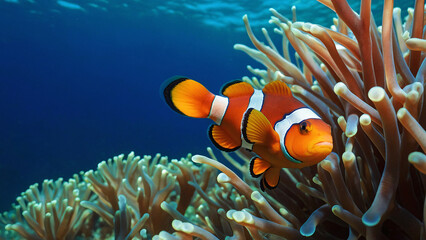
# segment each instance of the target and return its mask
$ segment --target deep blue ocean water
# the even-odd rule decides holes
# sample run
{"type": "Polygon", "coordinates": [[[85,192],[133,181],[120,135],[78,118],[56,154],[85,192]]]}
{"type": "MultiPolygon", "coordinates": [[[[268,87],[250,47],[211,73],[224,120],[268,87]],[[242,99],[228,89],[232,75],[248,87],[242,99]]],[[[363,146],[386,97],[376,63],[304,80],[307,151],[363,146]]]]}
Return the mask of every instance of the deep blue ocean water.
{"type": "MultiPolygon", "coordinates": [[[[281,1],[159,1],[98,1],[0,0],[0,187],[2,194],[0,201],[0,210],[7,210],[18,195],[32,184],[46,179],[69,178],[72,174],[96,168],[99,162],[116,155],[133,151],[140,155],[161,153],[176,159],[189,153],[206,154],[206,146],[212,146],[206,135],[209,120],[192,119],[176,114],[160,98],[159,89],[164,80],[174,75],[185,75],[201,82],[215,94],[224,83],[249,74],[245,65],[260,66],[242,52],[232,50],[235,43],[251,45],[243,29],[242,14],[247,13],[258,35],[261,26],[273,29],[267,22],[270,15],[267,8],[274,7],[290,18],[290,5],[297,5],[298,16],[300,20],[330,25],[333,13],[314,1],[291,1],[286,5],[281,1]]],[[[414,1],[403,1],[396,6],[402,6],[404,16],[406,6],[412,6],[414,1]]],[[[377,4],[375,12],[380,12],[380,4],[377,4]]],[[[276,44],[281,40],[275,35],[276,44]]],[[[356,11],[357,1],[353,1],[356,11]]]]}

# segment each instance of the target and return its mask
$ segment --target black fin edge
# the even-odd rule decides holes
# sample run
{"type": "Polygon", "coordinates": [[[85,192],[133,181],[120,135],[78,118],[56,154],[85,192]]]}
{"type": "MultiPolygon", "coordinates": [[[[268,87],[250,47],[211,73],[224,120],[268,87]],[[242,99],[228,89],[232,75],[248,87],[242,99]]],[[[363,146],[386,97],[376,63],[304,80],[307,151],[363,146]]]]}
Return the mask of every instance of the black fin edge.
{"type": "MultiPolygon", "coordinates": [[[[267,182],[265,178],[265,177],[264,175],[262,179],[264,184],[264,185],[270,190],[277,188],[278,185],[280,181],[280,175],[278,181],[276,186],[270,186],[267,182]]],[[[266,174],[266,171],[268,170],[266,170],[264,174],[266,174]]]]}
{"type": "MultiPolygon", "coordinates": [[[[254,162],[256,158],[259,159],[261,158],[258,157],[255,157],[251,158],[249,170],[250,170],[250,173],[252,177],[256,178],[260,177],[263,173],[257,175],[253,172],[254,162]]],[[[265,172],[267,171],[266,169],[265,172]]]]}
{"type": "Polygon", "coordinates": [[[242,122],[242,134],[245,141],[251,144],[255,144],[249,140],[247,136],[246,130],[248,122],[248,119],[251,113],[254,109],[255,108],[249,108],[244,114],[242,122]]]}
{"type": "Polygon", "coordinates": [[[175,87],[180,83],[184,81],[189,80],[189,78],[182,76],[173,76],[165,81],[161,86],[160,91],[163,93],[159,95],[162,95],[164,101],[176,112],[180,114],[185,115],[184,113],[183,113],[176,107],[171,99],[171,93],[174,88],[175,87]]]}
{"type": "Polygon", "coordinates": [[[240,146],[231,149],[225,148],[218,144],[214,139],[212,135],[213,127],[215,126],[219,126],[215,124],[212,124],[208,129],[208,134],[209,138],[215,147],[222,151],[228,152],[232,152],[240,148],[240,146]]]}
{"type": "Polygon", "coordinates": [[[258,183],[260,183],[260,187],[263,192],[265,192],[265,189],[264,178],[261,178],[260,182],[258,183]]]}
{"type": "Polygon", "coordinates": [[[234,80],[232,81],[231,81],[223,85],[220,90],[220,92],[223,96],[224,91],[229,87],[235,84],[237,84],[242,82],[244,81],[238,80],[234,80]]]}

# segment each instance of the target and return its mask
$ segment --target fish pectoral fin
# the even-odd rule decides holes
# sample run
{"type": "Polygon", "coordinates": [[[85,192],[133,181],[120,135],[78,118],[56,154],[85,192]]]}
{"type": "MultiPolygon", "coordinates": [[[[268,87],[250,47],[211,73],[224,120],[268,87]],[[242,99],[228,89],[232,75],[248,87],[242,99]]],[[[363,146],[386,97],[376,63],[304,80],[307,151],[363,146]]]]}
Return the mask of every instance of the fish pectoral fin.
{"type": "Polygon", "coordinates": [[[250,166],[250,172],[252,176],[257,178],[258,177],[271,167],[271,164],[268,162],[258,157],[254,157],[251,159],[250,166]]]}
{"type": "Polygon", "coordinates": [[[254,90],[252,86],[249,83],[240,81],[239,80],[235,80],[225,84],[222,88],[221,91],[222,95],[229,97],[229,98],[234,97],[243,96],[248,95],[249,96],[253,94],[254,90]]]}
{"type": "Polygon", "coordinates": [[[277,80],[264,85],[266,86],[262,89],[262,90],[264,94],[276,95],[281,96],[292,96],[291,90],[290,89],[284,82],[277,80]]]}
{"type": "Polygon", "coordinates": [[[272,189],[276,188],[279,182],[280,178],[280,174],[281,168],[278,168],[272,167],[268,169],[267,169],[264,174],[260,184],[262,190],[265,191],[265,188],[272,189]]]}
{"type": "Polygon", "coordinates": [[[208,134],[210,139],[215,146],[220,150],[229,152],[237,150],[241,145],[241,143],[239,142],[235,142],[229,135],[221,126],[214,124],[213,124],[209,127],[208,132],[208,134]]]}
{"type": "Polygon", "coordinates": [[[250,143],[256,143],[266,145],[272,145],[274,142],[279,141],[279,137],[273,128],[269,121],[264,115],[264,114],[254,108],[250,108],[245,112],[243,119],[242,130],[242,134],[245,140],[250,143]]]}

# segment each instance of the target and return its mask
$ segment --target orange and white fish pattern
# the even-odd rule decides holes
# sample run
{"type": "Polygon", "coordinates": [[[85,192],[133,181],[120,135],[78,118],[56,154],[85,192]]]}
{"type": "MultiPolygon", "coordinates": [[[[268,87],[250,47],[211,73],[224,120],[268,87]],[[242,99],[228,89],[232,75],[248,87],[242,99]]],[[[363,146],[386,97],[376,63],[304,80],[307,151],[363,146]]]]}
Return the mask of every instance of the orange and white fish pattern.
{"type": "Polygon", "coordinates": [[[234,151],[240,148],[244,148],[252,151],[257,155],[250,161],[250,171],[252,176],[257,177],[262,176],[260,183],[262,190],[266,188],[273,189],[278,185],[281,168],[300,168],[315,165],[331,153],[333,146],[330,126],[322,120],[318,115],[295,98],[286,84],[280,81],[276,81],[269,83],[261,90],[254,89],[249,83],[238,81],[231,82],[222,87],[221,95],[214,95],[198,82],[184,77],[173,77],[166,82],[163,89],[163,94],[168,105],[175,111],[186,116],[198,118],[211,118],[216,124],[211,125],[208,131],[210,139],[217,148],[224,151],[234,151]]]}

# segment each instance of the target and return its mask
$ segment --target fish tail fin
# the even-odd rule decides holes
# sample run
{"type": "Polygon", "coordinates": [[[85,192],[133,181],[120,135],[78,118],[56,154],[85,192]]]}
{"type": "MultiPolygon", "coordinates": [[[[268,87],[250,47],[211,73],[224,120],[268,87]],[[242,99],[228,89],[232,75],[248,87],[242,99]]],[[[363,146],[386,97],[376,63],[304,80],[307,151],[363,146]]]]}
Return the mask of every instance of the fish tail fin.
{"type": "Polygon", "coordinates": [[[212,103],[214,99],[215,95],[210,92],[201,84],[193,80],[180,76],[176,76],[169,79],[163,84],[162,89],[163,95],[166,102],[172,109],[178,113],[191,117],[198,118],[207,118],[209,115],[212,103]]]}

